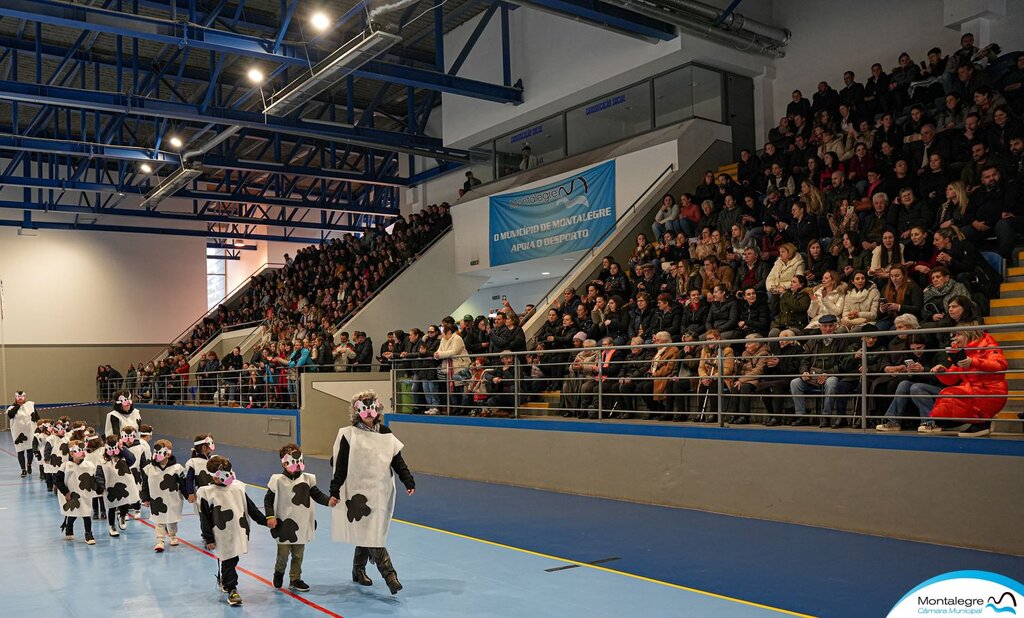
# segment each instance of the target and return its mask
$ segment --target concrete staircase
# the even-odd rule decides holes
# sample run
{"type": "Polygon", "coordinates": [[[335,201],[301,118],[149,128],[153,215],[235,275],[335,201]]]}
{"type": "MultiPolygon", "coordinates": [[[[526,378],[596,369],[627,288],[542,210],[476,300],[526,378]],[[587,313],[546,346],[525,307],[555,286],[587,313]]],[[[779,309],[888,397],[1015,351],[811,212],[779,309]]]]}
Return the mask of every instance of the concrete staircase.
{"type": "MultiPolygon", "coordinates": [[[[1007,376],[1011,395],[1004,411],[999,414],[996,418],[1013,418],[1024,409],[1024,329],[1008,331],[992,332],[993,338],[1006,348],[1004,354],[1008,361],[1011,372],[1007,376]]],[[[997,324],[1024,323],[1024,267],[1012,267],[1008,269],[1005,282],[1001,285],[1000,298],[991,301],[989,317],[984,318],[985,324],[997,324]]],[[[996,432],[1022,433],[1022,423],[997,423],[992,427],[996,432]]],[[[1024,250],[1017,255],[1020,260],[1024,260],[1024,250]]]]}

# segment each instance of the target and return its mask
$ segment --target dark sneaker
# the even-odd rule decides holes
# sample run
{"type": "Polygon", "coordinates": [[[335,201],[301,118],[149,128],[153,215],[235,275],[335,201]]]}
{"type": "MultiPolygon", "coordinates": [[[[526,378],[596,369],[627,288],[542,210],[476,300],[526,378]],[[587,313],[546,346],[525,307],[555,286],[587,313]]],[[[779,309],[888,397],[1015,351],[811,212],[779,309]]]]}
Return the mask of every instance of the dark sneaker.
{"type": "Polygon", "coordinates": [[[979,423],[971,425],[966,429],[958,433],[958,437],[981,437],[991,435],[991,423],[979,423]]]}
{"type": "Polygon", "coordinates": [[[88,545],[94,545],[97,543],[96,542],[92,534],[86,534],[85,538],[87,546],[88,545]]]}
{"type": "Polygon", "coordinates": [[[242,604],[242,598],[237,590],[231,590],[228,594],[227,602],[231,606],[238,606],[242,604]]]}
{"type": "Polygon", "coordinates": [[[290,589],[300,592],[307,592],[311,589],[307,584],[300,579],[296,579],[298,580],[291,581],[289,585],[290,589]]]}
{"type": "Polygon", "coordinates": [[[273,588],[282,588],[284,580],[284,572],[277,572],[275,571],[273,575],[273,588]]]}

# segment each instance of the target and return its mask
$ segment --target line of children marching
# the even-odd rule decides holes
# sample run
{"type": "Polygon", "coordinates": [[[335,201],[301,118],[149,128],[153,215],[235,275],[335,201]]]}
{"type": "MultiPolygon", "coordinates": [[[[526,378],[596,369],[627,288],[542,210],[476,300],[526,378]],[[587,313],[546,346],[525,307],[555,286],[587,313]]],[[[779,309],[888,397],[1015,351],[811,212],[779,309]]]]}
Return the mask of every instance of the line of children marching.
{"type": "Polygon", "coordinates": [[[393,595],[402,589],[383,543],[394,506],[394,488],[391,482],[390,508],[372,518],[352,515],[353,502],[365,509],[365,495],[348,500],[350,482],[346,482],[350,447],[363,445],[363,438],[350,432],[355,427],[384,440],[388,450],[388,468],[379,473],[390,475],[392,467],[412,495],[415,484],[400,454],[401,445],[382,424],[383,408],[371,391],[353,401],[353,426],[340,431],[332,461],[335,467],[329,496],[316,486],[316,476],[306,471],[302,450],[295,444],[286,445],[279,450],[282,471],[269,478],[263,513],[246,493],[246,485],[237,480],[231,461],[214,453],[216,446],[211,433],[195,436],[191,456],[183,466],[176,461],[171,440],[161,439],[151,445],[152,427],[141,423],[141,414],[133,405],[130,393],[121,392],[107,415],[103,438],[83,421],[73,421],[65,415],[55,420],[40,418],[23,391],[18,391],[8,412],[23,478],[31,476],[33,457],[40,461],[39,473],[49,492],[55,493],[63,521],[61,527],[67,540],[74,541],[76,520],[82,519],[86,545],[96,545],[91,522],[106,515],[109,537],[117,537],[126,530],[129,513],[140,519],[140,507],[147,506],[155,529],[157,554],[179,545],[177,534],[185,502],[192,503],[199,518],[203,545],[219,559],[218,585],[232,607],[243,603],[237,589],[239,556],[247,553],[251,520],[270,529],[271,536],[277,541],[277,556],[273,577],[274,588],[282,588],[290,557],[289,588],[302,593],[311,590],[301,577],[305,545],[314,540],[316,525],[314,503],[332,507],[344,499],[349,512],[334,520],[349,528],[361,520],[375,527],[379,546],[363,547],[357,542],[359,534],[347,529],[344,540],[357,544],[352,580],[364,586],[373,584],[364,572],[367,559],[375,561],[393,595]]]}

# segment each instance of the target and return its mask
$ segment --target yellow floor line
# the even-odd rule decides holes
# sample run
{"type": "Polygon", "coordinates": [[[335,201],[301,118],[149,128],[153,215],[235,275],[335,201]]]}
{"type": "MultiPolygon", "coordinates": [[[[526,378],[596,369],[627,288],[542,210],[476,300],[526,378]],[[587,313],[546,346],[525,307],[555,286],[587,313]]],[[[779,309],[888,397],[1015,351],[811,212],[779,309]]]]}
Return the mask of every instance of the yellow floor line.
{"type": "Polygon", "coordinates": [[[559,557],[457,533],[433,527],[394,518],[393,521],[407,525],[464,539],[474,541],[496,547],[523,553],[547,559],[614,574],[690,592],[749,606],[804,618],[814,618],[809,615],[740,599],[642,576],[601,566],[559,557]]]}
{"type": "MultiPolygon", "coordinates": [[[[394,518],[392,521],[406,525],[477,542],[496,547],[575,565],[665,586],[698,594],[749,606],[781,613],[802,618],[816,618],[811,615],[796,612],[740,599],[642,576],[597,565],[576,561],[512,546],[425,525],[394,518]]],[[[244,483],[248,486],[268,491],[267,487],[249,483],[244,483]]]]}

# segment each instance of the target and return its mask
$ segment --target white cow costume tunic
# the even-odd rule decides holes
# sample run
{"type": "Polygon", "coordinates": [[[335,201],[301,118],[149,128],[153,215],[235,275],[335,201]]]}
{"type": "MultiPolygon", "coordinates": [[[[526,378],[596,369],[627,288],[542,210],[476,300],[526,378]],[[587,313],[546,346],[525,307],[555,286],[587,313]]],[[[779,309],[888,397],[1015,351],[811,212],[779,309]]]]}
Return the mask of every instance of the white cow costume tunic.
{"type": "Polygon", "coordinates": [[[131,399],[121,395],[114,404],[114,408],[106,415],[105,424],[104,436],[114,435],[119,436],[122,427],[128,425],[132,425],[138,430],[141,424],[141,414],[139,410],[133,406],[131,399]],[[122,403],[127,403],[130,407],[130,411],[126,413],[123,409],[122,403]]]}
{"type": "Polygon", "coordinates": [[[149,519],[158,524],[169,524],[181,521],[184,501],[183,496],[185,468],[172,458],[164,469],[157,462],[152,461],[142,469],[144,477],[143,500],[148,501],[151,515],[149,519]]]}
{"type": "Polygon", "coordinates": [[[134,504],[140,501],[140,491],[129,462],[122,456],[118,456],[113,459],[104,461],[100,468],[104,478],[106,507],[110,509],[134,504]]]}
{"type": "Polygon", "coordinates": [[[246,495],[244,483],[236,480],[229,485],[211,484],[197,489],[197,502],[200,506],[200,512],[202,535],[205,543],[216,543],[215,554],[219,560],[224,561],[247,553],[250,528],[249,516],[260,525],[266,525],[266,519],[246,495]]]}
{"type": "Polygon", "coordinates": [[[66,498],[64,494],[58,491],[58,500],[62,515],[68,517],[92,517],[93,513],[92,499],[96,494],[97,484],[96,473],[97,465],[83,459],[81,463],[76,463],[72,460],[65,462],[59,470],[67,489],[70,500],[66,498]]]}
{"type": "Polygon", "coordinates": [[[19,406],[16,404],[8,407],[7,412],[10,419],[10,429],[16,452],[28,451],[32,449],[32,437],[36,427],[36,421],[38,418],[34,409],[34,402],[27,401],[19,406]],[[12,411],[14,411],[14,417],[10,416],[12,411]]]}
{"type": "Polygon", "coordinates": [[[279,544],[308,544],[315,538],[316,520],[314,502],[326,505],[329,498],[317,489],[315,475],[303,471],[294,479],[283,473],[273,474],[268,483],[268,493],[265,499],[265,506],[269,517],[271,513],[277,519],[277,523],[271,534],[279,544]]]}
{"type": "Polygon", "coordinates": [[[354,426],[347,426],[339,430],[333,450],[334,468],[336,475],[340,465],[348,469],[339,491],[339,504],[332,512],[332,536],[334,540],[364,547],[384,547],[394,510],[396,493],[394,478],[391,468],[392,461],[404,446],[391,432],[379,432],[354,426]],[[343,439],[348,449],[341,449],[343,439]]]}

